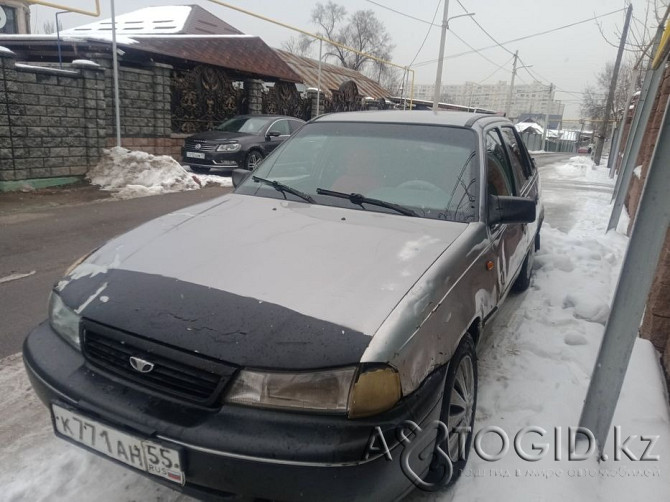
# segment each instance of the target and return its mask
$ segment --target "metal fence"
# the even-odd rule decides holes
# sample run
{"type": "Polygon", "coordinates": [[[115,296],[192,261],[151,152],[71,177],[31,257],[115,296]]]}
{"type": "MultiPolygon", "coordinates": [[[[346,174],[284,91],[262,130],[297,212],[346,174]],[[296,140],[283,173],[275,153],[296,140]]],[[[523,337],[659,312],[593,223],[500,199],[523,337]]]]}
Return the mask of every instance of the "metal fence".
{"type": "Polygon", "coordinates": [[[539,134],[532,134],[528,132],[523,132],[521,136],[528,150],[533,151],[537,151],[544,150],[550,152],[562,152],[571,153],[576,152],[576,142],[568,140],[547,139],[546,146],[543,143],[543,136],[539,134]]]}

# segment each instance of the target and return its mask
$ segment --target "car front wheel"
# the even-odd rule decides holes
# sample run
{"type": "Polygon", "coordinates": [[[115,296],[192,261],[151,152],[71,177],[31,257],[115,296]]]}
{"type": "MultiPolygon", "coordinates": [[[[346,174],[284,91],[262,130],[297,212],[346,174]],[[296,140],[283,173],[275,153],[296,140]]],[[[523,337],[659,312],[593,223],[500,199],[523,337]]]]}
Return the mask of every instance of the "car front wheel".
{"type": "Polygon", "coordinates": [[[256,150],[252,150],[247,153],[245,160],[245,168],[250,171],[255,169],[258,164],[263,158],[262,152],[256,150]]]}
{"type": "Polygon", "coordinates": [[[444,391],[440,421],[445,425],[448,432],[446,439],[436,446],[442,449],[439,455],[436,450],[426,481],[445,486],[449,486],[454,483],[461,474],[466,465],[473,438],[473,427],[475,415],[477,396],[477,360],[474,342],[470,334],[466,334],[461,341],[450,362],[445,381],[444,391]]]}

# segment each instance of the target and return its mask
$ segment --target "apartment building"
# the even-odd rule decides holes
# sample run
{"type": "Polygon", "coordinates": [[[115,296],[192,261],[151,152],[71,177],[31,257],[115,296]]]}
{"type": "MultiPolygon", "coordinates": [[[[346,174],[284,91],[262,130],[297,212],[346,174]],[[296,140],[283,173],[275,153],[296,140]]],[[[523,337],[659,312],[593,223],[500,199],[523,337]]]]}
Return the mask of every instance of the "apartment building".
{"type": "MultiPolygon", "coordinates": [[[[499,81],[496,83],[483,85],[472,82],[456,85],[443,85],[441,89],[441,96],[440,101],[465,106],[485,108],[503,112],[506,108],[509,91],[509,83],[505,81],[499,81]]],[[[562,116],[565,105],[559,101],[555,99],[555,89],[550,86],[537,82],[530,84],[523,84],[515,85],[510,110],[510,118],[516,118],[525,114],[545,114],[562,116]]],[[[414,86],[414,99],[433,100],[434,85],[428,84],[420,84],[414,86]]]]}

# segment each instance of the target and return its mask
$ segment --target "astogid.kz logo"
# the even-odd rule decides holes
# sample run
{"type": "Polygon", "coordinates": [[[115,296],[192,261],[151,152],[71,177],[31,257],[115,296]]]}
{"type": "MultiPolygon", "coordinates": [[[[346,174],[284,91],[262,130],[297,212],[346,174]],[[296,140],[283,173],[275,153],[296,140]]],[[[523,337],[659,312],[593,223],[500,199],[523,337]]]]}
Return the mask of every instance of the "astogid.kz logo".
{"type": "Polygon", "coordinates": [[[468,428],[462,428],[450,432],[444,422],[434,421],[422,427],[412,421],[406,421],[392,429],[383,431],[381,427],[374,427],[368,445],[366,458],[382,455],[389,461],[393,460],[392,449],[401,448],[399,465],[404,474],[419,488],[426,491],[434,491],[445,486],[462,472],[470,450],[483,460],[489,462],[499,461],[512,454],[527,462],[537,462],[543,459],[549,459],[558,462],[565,460],[573,462],[596,458],[600,461],[658,461],[661,457],[653,452],[660,436],[654,435],[623,435],[621,426],[613,426],[613,439],[610,452],[604,451],[598,456],[595,437],[590,430],[580,427],[554,427],[551,431],[538,426],[525,427],[511,435],[498,426],[487,426],[475,432],[468,428]]]}

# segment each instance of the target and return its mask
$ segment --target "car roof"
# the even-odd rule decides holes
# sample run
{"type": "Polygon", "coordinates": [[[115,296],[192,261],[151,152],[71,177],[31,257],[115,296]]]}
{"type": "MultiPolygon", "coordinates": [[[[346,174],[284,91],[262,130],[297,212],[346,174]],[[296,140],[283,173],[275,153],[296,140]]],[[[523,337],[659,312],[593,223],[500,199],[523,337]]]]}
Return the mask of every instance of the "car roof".
{"type": "Polygon", "coordinates": [[[304,120],[297,117],[289,116],[285,115],[263,114],[245,114],[239,115],[231,118],[237,119],[238,118],[279,118],[295,120],[302,122],[304,122],[304,120]]]}
{"type": "Polygon", "coordinates": [[[320,116],[315,120],[319,122],[366,122],[420,124],[425,125],[439,125],[465,127],[471,127],[476,123],[480,125],[501,121],[511,123],[507,118],[498,115],[442,110],[436,112],[430,111],[377,110],[377,111],[340,112],[320,116]]]}

